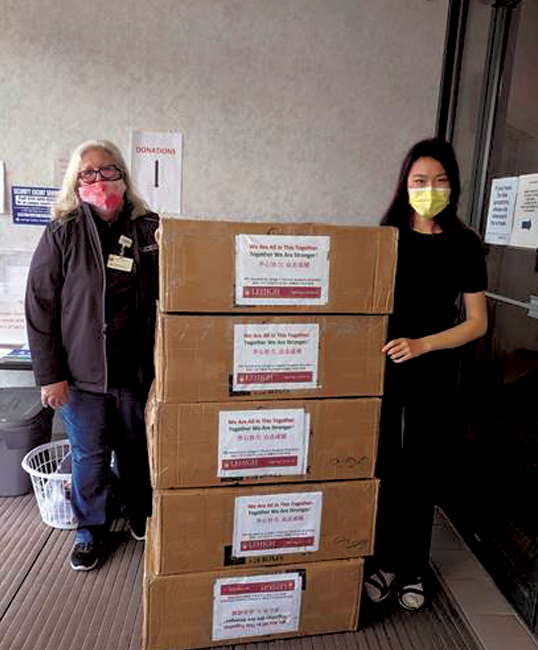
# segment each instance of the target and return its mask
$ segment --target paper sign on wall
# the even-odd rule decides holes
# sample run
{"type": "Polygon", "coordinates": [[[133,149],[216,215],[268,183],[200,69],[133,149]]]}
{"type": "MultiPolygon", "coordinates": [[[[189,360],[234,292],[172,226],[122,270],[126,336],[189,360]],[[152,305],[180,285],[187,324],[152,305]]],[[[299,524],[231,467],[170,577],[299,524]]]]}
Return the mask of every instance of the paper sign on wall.
{"type": "Polygon", "coordinates": [[[272,554],[285,554],[301,552],[313,552],[318,550],[321,524],[322,492],[304,492],[306,493],[276,494],[236,497],[235,502],[233,544],[233,556],[242,557],[272,554]]]}
{"type": "Polygon", "coordinates": [[[5,162],[0,160],[0,212],[2,215],[5,211],[5,194],[6,196],[5,189],[5,162]]]}
{"type": "Polygon", "coordinates": [[[140,131],[134,130],[132,134],[131,153],[131,164],[133,181],[136,188],[153,211],[173,214],[181,214],[182,150],[182,133],[175,133],[140,131]]]}
{"type": "Polygon", "coordinates": [[[530,248],[534,249],[538,248],[538,173],[519,176],[518,193],[514,213],[514,220],[510,242],[511,246],[530,248]]]}
{"type": "Polygon", "coordinates": [[[236,305],[322,305],[328,303],[330,237],[324,236],[240,235],[236,235],[236,305]]]}
{"type": "Polygon", "coordinates": [[[55,153],[53,163],[53,181],[58,187],[62,187],[63,180],[69,163],[70,157],[70,152],[58,149],[55,153]]]}
{"type": "Polygon", "coordinates": [[[298,631],[299,627],[302,580],[297,572],[216,579],[214,587],[212,641],[254,636],[259,636],[298,631]]]}
{"type": "Polygon", "coordinates": [[[296,475],[306,473],[309,432],[309,416],[304,409],[264,409],[245,411],[220,411],[219,416],[219,432],[218,477],[235,477],[277,475],[296,475]]]}
{"type": "Polygon", "coordinates": [[[13,222],[21,224],[46,224],[50,221],[51,215],[50,209],[56,199],[59,189],[55,188],[35,187],[12,186],[12,206],[13,222]]]}
{"type": "Polygon", "coordinates": [[[291,324],[237,324],[234,328],[234,349],[233,390],[240,391],[282,389],[287,390],[317,388],[319,344],[319,325],[314,323],[291,324]]]}
{"type": "Polygon", "coordinates": [[[8,300],[0,300],[0,342],[4,345],[21,345],[26,343],[27,339],[27,335],[26,322],[24,312],[24,299],[10,299],[8,300]]]}
{"type": "Polygon", "coordinates": [[[518,186],[518,177],[492,179],[492,181],[485,238],[485,242],[490,244],[503,245],[508,244],[512,230],[513,218],[518,186]]]}

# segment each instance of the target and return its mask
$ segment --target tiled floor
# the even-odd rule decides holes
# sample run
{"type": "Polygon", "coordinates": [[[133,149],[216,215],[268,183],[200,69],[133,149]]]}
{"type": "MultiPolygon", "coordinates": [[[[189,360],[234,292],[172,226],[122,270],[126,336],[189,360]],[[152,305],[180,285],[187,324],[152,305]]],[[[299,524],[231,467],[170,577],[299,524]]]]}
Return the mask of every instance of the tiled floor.
{"type": "Polygon", "coordinates": [[[432,543],[432,565],[441,583],[452,596],[475,634],[486,650],[537,650],[538,644],[518,615],[499,591],[492,579],[468,548],[442,512],[438,511],[436,518],[432,543]]]}

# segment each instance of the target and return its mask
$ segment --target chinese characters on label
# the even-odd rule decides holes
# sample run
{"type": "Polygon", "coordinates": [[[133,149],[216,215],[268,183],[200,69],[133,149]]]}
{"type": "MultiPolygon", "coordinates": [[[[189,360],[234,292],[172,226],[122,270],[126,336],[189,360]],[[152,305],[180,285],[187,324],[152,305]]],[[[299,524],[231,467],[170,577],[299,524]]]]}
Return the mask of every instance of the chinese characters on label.
{"type": "Polygon", "coordinates": [[[300,552],[313,552],[318,550],[321,523],[322,493],[318,492],[246,496],[236,498],[235,503],[233,543],[233,556],[242,557],[270,554],[284,554],[300,552]]]}
{"type": "Polygon", "coordinates": [[[217,579],[214,585],[212,641],[245,637],[267,635],[297,631],[299,626],[302,580],[297,572],[285,572],[279,574],[275,574],[217,579]]]}
{"type": "Polygon", "coordinates": [[[282,389],[286,390],[316,388],[318,375],[319,337],[319,325],[314,323],[298,324],[237,324],[234,328],[234,349],[233,390],[240,391],[282,389]]]}
{"type": "Polygon", "coordinates": [[[307,465],[307,455],[310,419],[303,409],[264,409],[249,411],[223,411],[219,413],[219,443],[218,476],[228,477],[305,474],[307,465]]]}
{"type": "Polygon", "coordinates": [[[243,235],[236,235],[236,305],[323,305],[328,303],[330,238],[325,236],[243,235]]]}

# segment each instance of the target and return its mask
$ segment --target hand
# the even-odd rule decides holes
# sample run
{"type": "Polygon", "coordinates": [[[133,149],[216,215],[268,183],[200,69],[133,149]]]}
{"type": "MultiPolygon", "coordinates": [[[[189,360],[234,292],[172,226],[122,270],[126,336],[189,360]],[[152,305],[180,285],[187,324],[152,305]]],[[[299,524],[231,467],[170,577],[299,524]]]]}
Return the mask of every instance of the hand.
{"type": "Polygon", "coordinates": [[[388,342],[382,349],[382,352],[387,354],[392,361],[396,363],[400,363],[419,356],[425,353],[427,350],[421,339],[415,339],[399,338],[388,342]]]}
{"type": "Polygon", "coordinates": [[[44,407],[59,408],[68,402],[69,398],[68,384],[67,381],[61,381],[56,383],[45,385],[41,387],[41,401],[44,407]]]}

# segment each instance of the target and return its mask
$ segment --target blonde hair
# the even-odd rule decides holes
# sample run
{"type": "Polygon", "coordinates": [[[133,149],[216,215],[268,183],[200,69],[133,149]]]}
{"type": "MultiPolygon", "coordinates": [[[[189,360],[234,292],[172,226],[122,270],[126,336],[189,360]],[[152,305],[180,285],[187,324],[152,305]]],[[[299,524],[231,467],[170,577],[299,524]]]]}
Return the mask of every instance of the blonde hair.
{"type": "Polygon", "coordinates": [[[124,159],[118,147],[110,141],[104,140],[89,140],[76,147],[71,156],[63,179],[62,186],[57,199],[52,208],[53,217],[60,220],[66,220],[82,205],[77,192],[78,176],[83,156],[91,150],[102,150],[112,157],[115,165],[122,171],[126,189],[124,200],[126,204],[131,205],[131,218],[146,214],[150,211],[146,203],[135,191],[124,159]]]}

